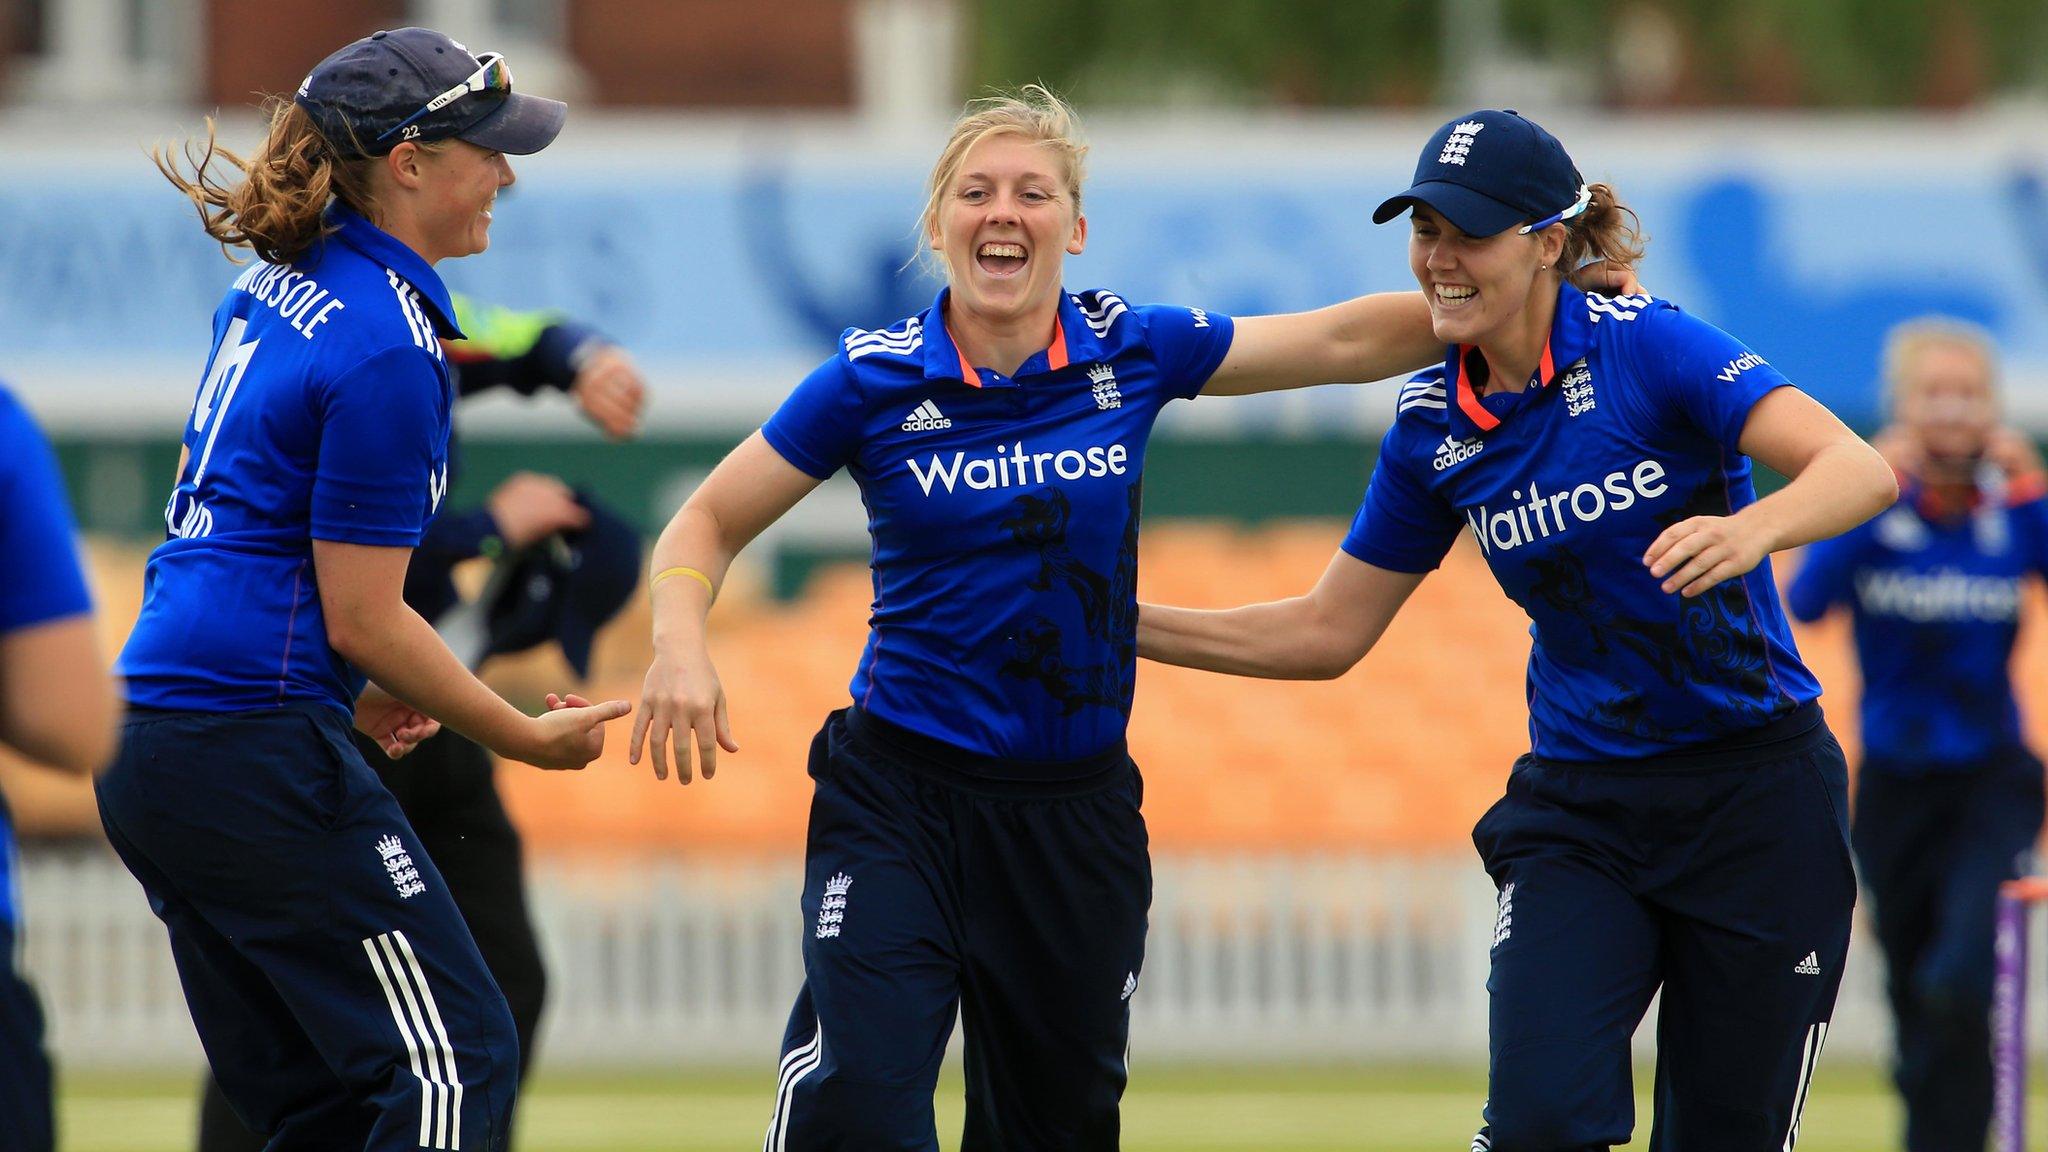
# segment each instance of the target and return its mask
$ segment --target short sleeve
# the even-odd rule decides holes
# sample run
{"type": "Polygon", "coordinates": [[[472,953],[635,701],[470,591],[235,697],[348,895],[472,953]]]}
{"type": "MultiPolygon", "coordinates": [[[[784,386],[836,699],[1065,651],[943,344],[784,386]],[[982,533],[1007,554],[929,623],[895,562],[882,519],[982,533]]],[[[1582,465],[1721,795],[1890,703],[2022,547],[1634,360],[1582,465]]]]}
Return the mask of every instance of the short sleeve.
{"type": "Polygon", "coordinates": [[[1393,571],[1421,574],[1438,568],[1464,524],[1456,510],[1414,476],[1414,463],[1405,457],[1398,446],[1399,424],[1383,438],[1379,456],[1358,512],[1340,548],[1358,560],[1393,571]]]}
{"type": "Polygon", "coordinates": [[[1234,319],[1224,314],[1175,305],[1145,305],[1137,308],[1165,392],[1175,398],[1189,399],[1199,394],[1228,352],[1234,335],[1234,319]]]}
{"type": "Polygon", "coordinates": [[[1848,601],[1863,545],[1868,538],[1868,526],[1861,526],[1843,535],[1814,542],[1802,550],[1798,569],[1787,591],[1786,606],[1796,620],[1809,623],[1820,620],[1832,606],[1848,601]]]}
{"type": "Polygon", "coordinates": [[[55,455],[46,439],[14,397],[0,391],[0,575],[0,633],[86,613],[92,605],[77,553],[74,525],[55,455]]]}
{"type": "Polygon", "coordinates": [[[766,441],[793,466],[816,479],[827,479],[854,460],[864,435],[864,405],[852,368],[842,356],[834,356],[808,375],[761,428],[766,441]]]}
{"type": "Polygon", "coordinates": [[[1645,310],[1634,323],[1634,362],[1656,419],[1676,413],[1697,430],[1730,450],[1737,449],[1750,410],[1766,393],[1791,384],[1776,368],[1725,332],[1672,306],[1645,310]]]}
{"type": "Polygon", "coordinates": [[[433,506],[436,486],[446,484],[440,468],[446,449],[446,386],[439,362],[427,351],[408,346],[378,352],[326,385],[320,396],[320,446],[311,499],[310,530],[314,539],[365,545],[411,547],[418,544],[433,506]]]}
{"type": "Polygon", "coordinates": [[[2018,530],[2015,535],[2024,542],[2028,563],[2032,570],[2044,577],[2048,577],[2048,495],[2041,494],[2038,479],[2029,478],[2028,486],[2016,492],[2017,497],[2008,509],[2008,516],[2018,530]]]}

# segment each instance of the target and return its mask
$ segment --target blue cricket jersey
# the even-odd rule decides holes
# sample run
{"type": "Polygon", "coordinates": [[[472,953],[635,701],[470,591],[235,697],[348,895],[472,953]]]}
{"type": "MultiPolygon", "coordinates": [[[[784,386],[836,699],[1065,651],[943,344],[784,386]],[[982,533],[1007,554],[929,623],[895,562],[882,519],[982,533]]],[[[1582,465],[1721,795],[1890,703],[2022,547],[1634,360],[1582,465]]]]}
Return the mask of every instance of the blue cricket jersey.
{"type": "MultiPolygon", "coordinates": [[[[55,456],[47,440],[11,392],[0,386],[0,610],[0,635],[90,612],[91,602],[77,552],[74,526],[55,456]]],[[[14,879],[14,847],[11,821],[4,799],[0,797],[0,926],[17,923],[19,908],[14,879]]]]}
{"type": "Polygon", "coordinates": [[[768,443],[795,467],[821,480],[846,467],[863,493],[873,545],[871,631],[850,688],[856,703],[879,717],[977,754],[1027,761],[1067,761],[1100,753],[1124,737],[1135,677],[1137,543],[1144,453],[1152,425],[1167,400],[1197,395],[1228,350],[1234,323],[1221,314],[1170,306],[1130,306],[1106,290],[1061,295],[1053,343],[1008,377],[969,365],[945,329],[946,290],[929,309],[884,330],[845,332],[838,353],[805,379],[761,430],[768,443]]]}
{"type": "Polygon", "coordinates": [[[1641,558],[1665,527],[1696,515],[1728,516],[1756,501],[1750,462],[1737,445],[1750,408],[1786,378],[1731,336],[1647,295],[1610,298],[1563,286],[1537,375],[1524,391],[1479,396],[1465,374],[1478,351],[1453,346],[1446,362],[1405,384],[1362,505],[1342,548],[1360,561],[1400,572],[1435,569],[1460,530],[1470,527],[1496,580],[1532,620],[1527,686],[1532,750],[1540,758],[1568,761],[1633,759],[1738,736],[1819,697],[1819,685],[1798,657],[1766,562],[1692,600],[1662,592],[1641,558]]]}
{"type": "Polygon", "coordinates": [[[2008,486],[2001,477],[1984,483],[1976,506],[1957,516],[1937,516],[1923,504],[1923,491],[1908,478],[1899,504],[1846,534],[1808,546],[1788,594],[1789,607],[1800,620],[1817,620],[1837,603],[1850,607],[1864,684],[1859,714],[1868,762],[1901,773],[1967,770],[2022,744],[2021,720],[2008,670],[2019,627],[2022,585],[2030,575],[2048,572],[2048,500],[2039,477],[2008,486]]]}
{"type": "Polygon", "coordinates": [[[312,557],[314,539],[375,546],[413,547],[446,491],[451,386],[439,339],[459,336],[447,290],[424,258],[338,202],[329,212],[339,230],[290,267],[257,262],[237,279],[214,316],[214,348],[182,438],[188,457],[165,511],[167,538],[148,558],[143,608],[117,665],[132,704],[184,711],[230,712],[314,699],[350,714],[365,678],[328,646],[312,557]]]}

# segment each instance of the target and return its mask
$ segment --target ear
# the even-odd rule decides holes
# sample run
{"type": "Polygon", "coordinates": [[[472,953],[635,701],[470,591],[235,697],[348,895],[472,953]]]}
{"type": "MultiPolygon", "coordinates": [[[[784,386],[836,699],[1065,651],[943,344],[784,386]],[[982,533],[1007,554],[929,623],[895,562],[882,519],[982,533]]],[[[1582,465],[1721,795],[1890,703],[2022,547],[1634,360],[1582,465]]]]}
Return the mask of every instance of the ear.
{"type": "Polygon", "coordinates": [[[421,166],[422,152],[414,142],[402,141],[385,157],[386,170],[398,187],[415,190],[420,187],[424,179],[421,166]]]}
{"type": "MultiPolygon", "coordinates": [[[[1547,228],[1538,236],[1542,255],[1541,262],[1545,267],[1558,268],[1566,242],[1568,230],[1564,224],[1560,223],[1547,228]]],[[[1570,269],[1560,269],[1561,272],[1569,273],[1570,269]]]]}
{"type": "Polygon", "coordinates": [[[1073,232],[1064,250],[1069,254],[1078,255],[1082,253],[1085,247],[1088,229],[1086,214],[1078,214],[1074,225],[1073,232]]]}

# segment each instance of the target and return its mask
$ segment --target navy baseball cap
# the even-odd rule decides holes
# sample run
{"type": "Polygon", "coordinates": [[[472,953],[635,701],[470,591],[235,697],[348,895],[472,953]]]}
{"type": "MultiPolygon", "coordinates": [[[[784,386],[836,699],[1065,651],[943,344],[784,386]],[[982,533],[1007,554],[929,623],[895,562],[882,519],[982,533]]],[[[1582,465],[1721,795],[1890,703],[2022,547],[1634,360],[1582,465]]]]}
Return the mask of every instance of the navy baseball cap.
{"type": "Polygon", "coordinates": [[[429,141],[457,138],[497,152],[519,155],[536,153],[555,139],[566,119],[566,105],[559,101],[513,92],[510,69],[500,54],[472,55],[464,45],[430,29],[410,27],[373,33],[344,47],[317,64],[299,87],[294,102],[312,116],[324,135],[337,146],[352,144],[361,155],[382,156],[404,140],[429,141]]]}
{"type": "Polygon", "coordinates": [[[1418,203],[1429,205],[1464,233],[1477,237],[1491,236],[1521,221],[1543,222],[1551,217],[1568,218],[1585,207],[1584,182],[1564,147],[1546,130],[1513,110],[1481,110],[1447,123],[1434,134],[1419,157],[1411,188],[1381,203],[1372,216],[1375,224],[1383,224],[1418,203]]]}

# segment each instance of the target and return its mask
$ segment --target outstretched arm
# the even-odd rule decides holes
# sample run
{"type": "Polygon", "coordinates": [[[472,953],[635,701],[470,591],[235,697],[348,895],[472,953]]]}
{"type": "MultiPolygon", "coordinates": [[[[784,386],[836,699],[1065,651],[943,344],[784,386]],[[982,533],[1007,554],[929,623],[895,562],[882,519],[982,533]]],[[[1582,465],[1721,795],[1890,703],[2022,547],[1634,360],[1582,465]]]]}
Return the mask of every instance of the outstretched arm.
{"type": "MultiPolygon", "coordinates": [[[[1372,382],[1411,372],[1441,360],[1445,343],[1434,335],[1429,307],[1420,291],[1365,295],[1309,312],[1236,318],[1232,347],[1201,391],[1208,396],[1243,395],[1332,383],[1372,382]]],[[[1576,270],[1572,282],[1584,290],[1622,293],[1642,291],[1633,270],[1599,261],[1576,270]]]]}
{"type": "Polygon", "coordinates": [[[1153,661],[1242,676],[1275,679],[1333,679],[1348,670],[1368,653],[1427,573],[1399,572],[1371,565],[1339,550],[1316,585],[1304,596],[1224,610],[1202,610],[1146,604],[1139,606],[1138,655],[1153,661]]]}
{"type": "Polygon", "coordinates": [[[651,554],[654,653],[629,743],[629,762],[638,764],[645,737],[658,779],[668,778],[668,754],[672,745],[679,782],[688,783],[692,776],[691,746],[696,746],[704,777],[715,775],[717,748],[735,752],[723,690],[709,656],[704,624],[715,593],[739,551],[822,482],[789,463],[758,431],[740,444],[686,501],[661,534],[651,554]],[[689,570],[662,578],[673,569],[689,570]]]}
{"type": "Polygon", "coordinates": [[[1897,478],[1882,456],[1815,400],[1792,387],[1778,387],[1754,403],[1741,429],[1739,450],[1791,479],[1785,487],[1729,516],[1696,516],[1667,528],[1651,545],[1642,560],[1666,591],[1696,597],[1720,583],[1749,573],[1770,553],[1842,534],[1887,508],[1898,498],[1897,478]]]}
{"type": "MultiPolygon", "coordinates": [[[[602,751],[603,722],[628,714],[628,702],[615,700],[592,707],[557,710],[539,718],[527,717],[475,678],[427,622],[402,599],[403,584],[410,548],[362,545],[315,538],[313,545],[314,570],[329,645],[399,702],[450,727],[503,756],[546,768],[581,768],[602,751]]],[[[383,732],[372,731],[388,752],[395,750],[383,732]]]]}
{"type": "Polygon", "coordinates": [[[1242,395],[1328,383],[1375,381],[1421,368],[1441,358],[1444,346],[1432,333],[1429,310],[1420,292],[1371,294],[1310,312],[1238,318],[1229,352],[1203,388],[1203,395],[1242,395]]]}

